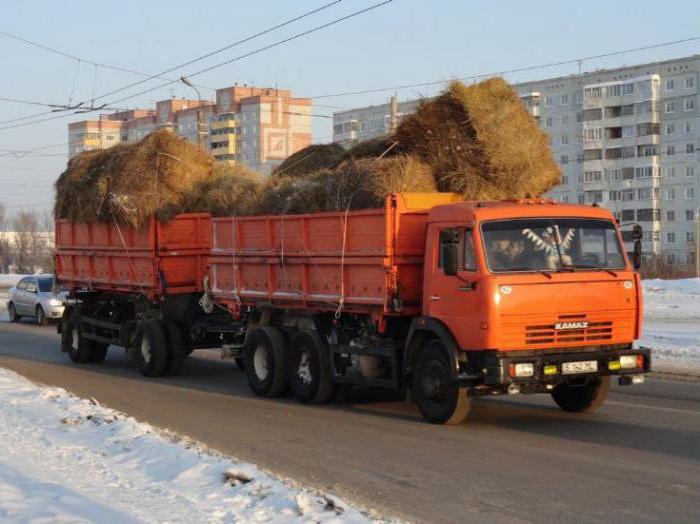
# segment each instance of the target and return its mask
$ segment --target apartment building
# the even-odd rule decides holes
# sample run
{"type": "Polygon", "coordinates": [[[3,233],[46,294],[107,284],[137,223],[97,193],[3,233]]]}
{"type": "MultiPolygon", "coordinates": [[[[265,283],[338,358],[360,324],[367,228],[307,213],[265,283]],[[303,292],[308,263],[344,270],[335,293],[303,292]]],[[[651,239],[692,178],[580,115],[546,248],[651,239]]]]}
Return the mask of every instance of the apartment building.
{"type": "MultiPolygon", "coordinates": [[[[644,230],[643,251],[646,255],[662,256],[665,261],[680,266],[690,265],[695,262],[700,204],[700,164],[697,151],[700,144],[700,114],[698,110],[698,84],[700,72],[700,56],[696,56],[535,81],[514,85],[525,105],[549,136],[553,154],[563,170],[562,184],[546,195],[561,201],[600,205],[610,208],[620,220],[625,238],[630,239],[632,225],[639,223],[644,230]]],[[[355,140],[366,139],[386,133],[388,128],[369,123],[389,118],[389,104],[340,112],[334,115],[334,140],[348,144],[354,140],[342,131],[348,122],[356,129],[366,129],[355,140]]]]}
{"type": "Polygon", "coordinates": [[[274,88],[262,88],[236,85],[216,91],[216,102],[172,98],[157,102],[155,110],[140,109],[103,115],[96,119],[69,124],[69,157],[88,150],[106,148],[121,142],[130,143],[140,140],[155,130],[166,129],[181,135],[196,145],[201,132],[207,150],[220,162],[238,162],[258,172],[268,174],[287,157],[311,143],[311,99],[293,98],[291,91],[274,88]],[[197,122],[201,115],[202,123],[201,129],[197,122]]]}

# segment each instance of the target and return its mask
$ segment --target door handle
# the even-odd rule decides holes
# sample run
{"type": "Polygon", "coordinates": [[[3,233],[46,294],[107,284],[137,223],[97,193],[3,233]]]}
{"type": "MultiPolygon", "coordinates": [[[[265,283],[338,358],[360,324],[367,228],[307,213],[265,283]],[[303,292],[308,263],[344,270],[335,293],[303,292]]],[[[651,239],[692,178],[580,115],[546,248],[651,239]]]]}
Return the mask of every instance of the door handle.
{"type": "Polygon", "coordinates": [[[436,295],[434,295],[430,297],[431,302],[432,301],[436,301],[440,300],[440,297],[436,295]]]}
{"type": "Polygon", "coordinates": [[[463,285],[458,287],[458,290],[463,291],[472,291],[476,289],[477,282],[467,282],[463,285]]]}

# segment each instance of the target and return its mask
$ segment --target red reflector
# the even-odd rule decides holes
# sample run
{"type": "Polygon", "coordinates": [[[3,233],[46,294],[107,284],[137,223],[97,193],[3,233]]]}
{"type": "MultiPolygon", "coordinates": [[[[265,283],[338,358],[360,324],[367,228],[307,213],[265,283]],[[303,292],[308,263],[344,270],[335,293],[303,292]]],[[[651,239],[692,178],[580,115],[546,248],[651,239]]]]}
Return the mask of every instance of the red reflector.
{"type": "Polygon", "coordinates": [[[515,377],[516,373],[515,369],[515,365],[514,363],[510,363],[509,366],[509,373],[510,377],[515,377]]]}
{"type": "Polygon", "coordinates": [[[639,353],[636,357],[636,367],[640,369],[643,369],[644,367],[644,355],[640,354],[639,353]]]}

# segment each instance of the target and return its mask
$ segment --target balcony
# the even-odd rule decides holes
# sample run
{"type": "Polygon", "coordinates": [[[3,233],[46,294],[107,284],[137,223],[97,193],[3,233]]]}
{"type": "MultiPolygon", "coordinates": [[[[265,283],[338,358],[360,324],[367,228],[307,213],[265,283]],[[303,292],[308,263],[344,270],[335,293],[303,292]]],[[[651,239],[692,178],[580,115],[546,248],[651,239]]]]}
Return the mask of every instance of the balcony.
{"type": "Polygon", "coordinates": [[[227,128],[235,129],[236,125],[236,121],[232,118],[222,120],[215,120],[211,122],[211,130],[219,130],[227,128]]]}

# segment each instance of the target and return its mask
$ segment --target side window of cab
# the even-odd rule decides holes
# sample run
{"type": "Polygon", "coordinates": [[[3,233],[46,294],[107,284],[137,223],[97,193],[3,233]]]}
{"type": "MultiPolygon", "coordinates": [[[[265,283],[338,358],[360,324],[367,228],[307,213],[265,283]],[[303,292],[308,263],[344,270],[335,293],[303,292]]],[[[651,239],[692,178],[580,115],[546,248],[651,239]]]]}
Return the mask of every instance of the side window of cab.
{"type": "Polygon", "coordinates": [[[456,245],[458,254],[458,271],[476,271],[476,260],[472,229],[454,228],[440,230],[439,247],[438,268],[443,270],[446,251],[456,245]]]}

